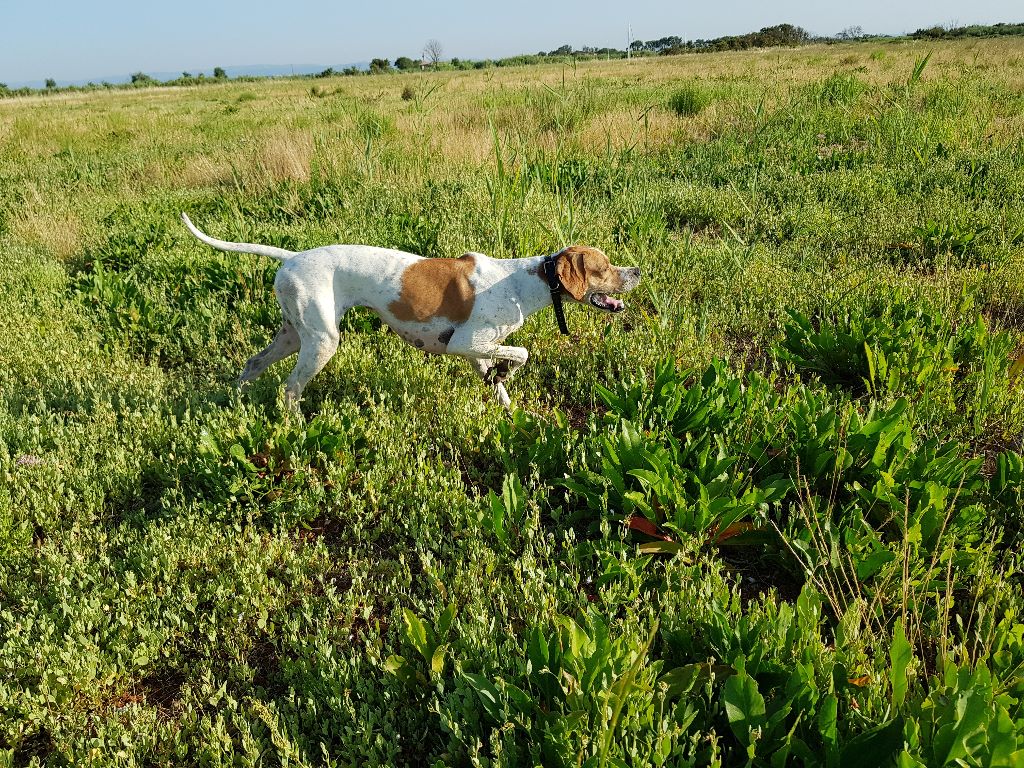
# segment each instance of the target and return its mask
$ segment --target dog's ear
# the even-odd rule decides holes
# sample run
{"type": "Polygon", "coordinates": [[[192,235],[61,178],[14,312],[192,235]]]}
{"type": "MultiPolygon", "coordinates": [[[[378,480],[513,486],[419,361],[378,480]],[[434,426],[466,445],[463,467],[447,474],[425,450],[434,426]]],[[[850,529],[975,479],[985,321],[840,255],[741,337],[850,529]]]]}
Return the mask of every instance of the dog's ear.
{"type": "Polygon", "coordinates": [[[581,301],[587,290],[587,281],[586,268],[583,250],[571,247],[564,250],[559,256],[556,267],[556,271],[563,286],[577,301],[581,301]]]}

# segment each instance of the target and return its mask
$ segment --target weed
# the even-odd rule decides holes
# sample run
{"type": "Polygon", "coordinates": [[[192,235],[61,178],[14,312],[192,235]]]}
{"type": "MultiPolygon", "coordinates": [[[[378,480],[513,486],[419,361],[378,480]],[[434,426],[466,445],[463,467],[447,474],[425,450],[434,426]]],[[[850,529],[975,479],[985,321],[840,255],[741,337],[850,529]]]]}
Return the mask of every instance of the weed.
{"type": "Polygon", "coordinates": [[[668,99],[668,107],[681,117],[691,117],[700,114],[712,103],[712,98],[706,87],[697,83],[675,89],[668,99]]]}

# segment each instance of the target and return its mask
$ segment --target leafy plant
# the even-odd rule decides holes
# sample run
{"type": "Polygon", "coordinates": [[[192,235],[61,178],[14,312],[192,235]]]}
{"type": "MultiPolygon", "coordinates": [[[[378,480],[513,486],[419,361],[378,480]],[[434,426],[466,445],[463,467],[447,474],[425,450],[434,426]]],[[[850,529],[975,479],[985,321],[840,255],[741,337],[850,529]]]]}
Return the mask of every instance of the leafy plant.
{"type": "Polygon", "coordinates": [[[507,474],[503,482],[500,496],[489,490],[487,500],[489,514],[485,512],[482,519],[484,527],[491,531],[502,546],[511,549],[517,535],[521,533],[525,523],[526,499],[526,492],[517,476],[507,474]]]}
{"type": "Polygon", "coordinates": [[[949,663],[940,675],[932,679],[927,697],[911,706],[904,727],[907,748],[900,754],[899,764],[909,766],[944,765],[954,764],[1006,766],[1016,765],[1024,756],[1024,745],[1012,725],[1018,706],[1017,700],[1001,692],[984,664],[972,668],[949,663]]]}
{"type": "Polygon", "coordinates": [[[833,321],[822,321],[817,328],[808,318],[795,311],[789,311],[789,320],[784,327],[785,337],[776,348],[776,356],[800,371],[817,375],[828,384],[847,387],[855,392],[906,394],[950,388],[957,373],[962,379],[968,366],[976,366],[989,347],[1005,348],[1006,333],[990,333],[980,317],[973,322],[956,327],[941,315],[933,314],[906,302],[899,302],[877,315],[858,307],[833,321]]]}
{"type": "MultiPolygon", "coordinates": [[[[535,625],[527,633],[524,657],[511,675],[492,676],[463,670],[459,682],[471,690],[485,725],[512,760],[539,760],[549,765],[571,765],[581,758],[587,766],[621,765],[624,758],[660,764],[671,754],[686,747],[686,728],[694,717],[673,718],[665,708],[664,689],[656,685],[661,665],[646,659],[657,630],[656,624],[641,643],[614,633],[596,613],[589,613],[581,624],[566,616],[556,616],[551,630],[535,625]],[[649,739],[622,738],[627,732],[648,735],[649,739]]],[[[451,708],[457,700],[446,698],[439,703],[443,725],[474,722],[451,708]]],[[[474,749],[474,738],[461,727],[450,731],[462,740],[462,749],[474,749]]]]}
{"type": "Polygon", "coordinates": [[[158,349],[182,321],[180,316],[162,312],[160,305],[149,296],[133,273],[122,273],[107,271],[100,262],[96,262],[92,271],[84,274],[78,282],[78,295],[89,308],[104,313],[111,330],[116,334],[126,337],[130,343],[136,345],[148,354],[158,349]]]}
{"type": "Polygon", "coordinates": [[[941,254],[947,253],[959,257],[966,257],[973,253],[980,239],[988,230],[987,226],[972,223],[940,222],[930,220],[914,228],[914,235],[920,240],[923,258],[928,261],[941,254]]]}
{"type": "MultiPolygon", "coordinates": [[[[434,624],[426,623],[407,608],[402,611],[404,640],[416,651],[426,664],[430,680],[437,680],[443,675],[450,646],[446,641],[456,614],[455,604],[450,604],[441,614],[434,624]]],[[[384,661],[384,670],[406,683],[417,682],[424,685],[428,684],[428,679],[401,655],[393,654],[384,661]]]]}

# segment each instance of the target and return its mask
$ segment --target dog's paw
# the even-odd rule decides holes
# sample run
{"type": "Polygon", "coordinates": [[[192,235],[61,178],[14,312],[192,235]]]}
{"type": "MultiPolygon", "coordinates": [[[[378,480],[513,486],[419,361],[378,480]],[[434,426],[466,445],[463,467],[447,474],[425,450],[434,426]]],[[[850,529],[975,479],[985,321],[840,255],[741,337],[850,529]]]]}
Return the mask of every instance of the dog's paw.
{"type": "Polygon", "coordinates": [[[510,361],[506,360],[501,360],[495,365],[489,368],[485,376],[485,383],[492,385],[498,385],[504,383],[510,375],[510,361]]]}

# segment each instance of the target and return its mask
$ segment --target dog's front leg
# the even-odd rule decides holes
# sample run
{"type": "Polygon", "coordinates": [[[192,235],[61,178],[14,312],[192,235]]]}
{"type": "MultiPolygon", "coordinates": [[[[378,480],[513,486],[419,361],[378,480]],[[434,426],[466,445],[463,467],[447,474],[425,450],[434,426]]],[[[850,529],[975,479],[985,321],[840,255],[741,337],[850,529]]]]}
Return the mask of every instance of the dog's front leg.
{"type": "MultiPolygon", "coordinates": [[[[469,362],[478,376],[485,384],[490,385],[496,397],[501,405],[506,408],[510,407],[511,402],[503,383],[504,379],[500,379],[495,376],[497,367],[491,358],[478,358],[466,357],[467,362],[469,362]]],[[[503,360],[502,365],[506,365],[503,360]]]]}
{"type": "Polygon", "coordinates": [[[475,344],[455,349],[450,341],[447,352],[464,357],[469,360],[480,377],[487,383],[493,386],[496,396],[503,407],[510,409],[512,403],[503,384],[528,360],[528,352],[525,348],[490,344],[475,344]]]}

